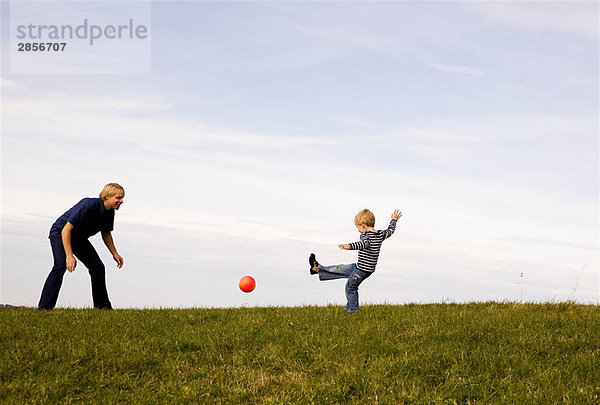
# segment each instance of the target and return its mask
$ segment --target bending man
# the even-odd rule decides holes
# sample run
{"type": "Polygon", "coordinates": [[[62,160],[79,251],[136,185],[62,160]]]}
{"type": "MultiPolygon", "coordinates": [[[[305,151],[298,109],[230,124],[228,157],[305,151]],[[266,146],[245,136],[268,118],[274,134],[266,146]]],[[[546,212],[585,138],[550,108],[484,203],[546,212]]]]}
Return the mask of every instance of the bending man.
{"type": "Polygon", "coordinates": [[[95,308],[112,309],[111,303],[108,297],[105,278],[105,267],[93,246],[88,239],[100,231],[104,242],[120,269],[123,265],[123,259],[116,250],[111,233],[114,227],[115,210],[119,210],[124,198],[124,189],[119,184],[109,183],[103,189],[98,198],[84,198],[55,221],[50,230],[49,237],[54,259],[54,265],[45,282],[39,303],[37,308],[49,310],[55,308],[65,271],[73,272],[77,265],[76,257],[88,268],[91,279],[93,303],[95,308]]]}

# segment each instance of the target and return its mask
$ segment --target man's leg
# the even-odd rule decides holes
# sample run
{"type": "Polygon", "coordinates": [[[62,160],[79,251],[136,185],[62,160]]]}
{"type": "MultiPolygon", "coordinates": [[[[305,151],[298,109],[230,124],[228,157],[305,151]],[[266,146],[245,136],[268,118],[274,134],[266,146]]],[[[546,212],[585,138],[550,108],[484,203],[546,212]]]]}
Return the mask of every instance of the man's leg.
{"type": "Polygon", "coordinates": [[[105,267],[93,246],[88,240],[83,241],[79,241],[73,244],[73,250],[74,254],[88,269],[91,279],[92,293],[93,303],[95,308],[112,309],[112,306],[108,296],[105,278],[105,267]]]}
{"type": "Polygon", "coordinates": [[[56,304],[66,268],[66,256],[60,236],[55,238],[50,238],[50,242],[54,260],[53,267],[45,282],[38,305],[38,309],[45,309],[49,310],[54,308],[56,304]]]}
{"type": "Polygon", "coordinates": [[[318,268],[319,280],[323,281],[343,278],[347,278],[356,270],[356,264],[346,264],[330,266],[324,266],[319,264],[318,268]]]}

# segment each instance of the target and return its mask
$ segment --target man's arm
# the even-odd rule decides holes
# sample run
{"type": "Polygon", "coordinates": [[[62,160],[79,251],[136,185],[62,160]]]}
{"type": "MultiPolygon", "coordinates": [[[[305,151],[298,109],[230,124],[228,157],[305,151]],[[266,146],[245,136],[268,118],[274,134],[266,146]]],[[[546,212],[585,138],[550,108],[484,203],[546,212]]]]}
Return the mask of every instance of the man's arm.
{"type": "Polygon", "coordinates": [[[62,241],[66,256],[66,269],[70,272],[74,272],[77,262],[73,254],[71,240],[71,232],[73,228],[73,224],[68,221],[63,228],[61,232],[62,241]]]}
{"type": "Polygon", "coordinates": [[[110,232],[102,232],[102,238],[105,244],[111,253],[113,257],[113,258],[117,264],[117,267],[120,268],[123,266],[124,262],[123,258],[119,255],[115,247],[114,242],[112,236],[110,232]]]}

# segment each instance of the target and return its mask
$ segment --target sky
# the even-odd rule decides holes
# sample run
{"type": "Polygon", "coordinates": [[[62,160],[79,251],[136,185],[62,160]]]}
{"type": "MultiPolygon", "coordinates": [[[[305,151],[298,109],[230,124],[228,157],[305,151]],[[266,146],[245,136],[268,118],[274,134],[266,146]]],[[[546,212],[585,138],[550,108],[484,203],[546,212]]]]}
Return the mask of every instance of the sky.
{"type": "MultiPolygon", "coordinates": [[[[352,218],[363,207],[374,211],[377,229],[386,229],[394,208],[403,211],[394,235],[384,242],[375,274],[359,287],[362,304],[499,301],[600,303],[598,221],[599,37],[598,2],[558,2],[274,1],[54,2],[1,2],[1,73],[1,253],[0,304],[35,306],[53,262],[47,232],[56,218],[84,197],[96,197],[106,182],[117,182],[125,187],[125,202],[116,215],[113,239],[126,264],[119,270],[98,234],[91,238],[105,264],[109,296],[115,308],[345,305],[344,280],[321,282],[309,274],[308,257],[312,251],[324,265],[356,262],[356,251],[340,251],[336,245],[359,240],[352,218]],[[68,39],[66,52],[17,52],[16,25],[25,21],[40,25],[80,24],[85,19],[100,26],[134,22],[148,26],[148,38],[111,40],[103,38],[91,45],[84,39],[68,39]],[[236,284],[243,275],[253,275],[258,286],[251,294],[242,293],[236,284]]],[[[81,265],[64,276],[58,307],[91,307],[88,271],[81,265]]]]}

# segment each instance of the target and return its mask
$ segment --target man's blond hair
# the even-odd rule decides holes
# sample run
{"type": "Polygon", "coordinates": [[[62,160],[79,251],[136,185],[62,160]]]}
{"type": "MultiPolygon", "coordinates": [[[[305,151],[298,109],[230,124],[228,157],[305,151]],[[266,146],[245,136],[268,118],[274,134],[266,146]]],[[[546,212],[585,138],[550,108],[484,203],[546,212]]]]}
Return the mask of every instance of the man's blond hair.
{"type": "Polygon", "coordinates": [[[102,200],[106,200],[120,193],[124,193],[124,188],[118,184],[116,183],[110,183],[105,185],[99,196],[102,200]]]}
{"type": "Polygon", "coordinates": [[[368,209],[364,209],[360,211],[356,215],[354,219],[354,222],[356,226],[361,225],[361,224],[369,227],[374,227],[375,223],[375,217],[373,213],[369,210],[368,209]]]}

